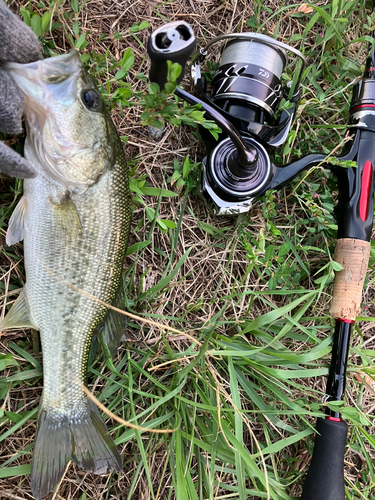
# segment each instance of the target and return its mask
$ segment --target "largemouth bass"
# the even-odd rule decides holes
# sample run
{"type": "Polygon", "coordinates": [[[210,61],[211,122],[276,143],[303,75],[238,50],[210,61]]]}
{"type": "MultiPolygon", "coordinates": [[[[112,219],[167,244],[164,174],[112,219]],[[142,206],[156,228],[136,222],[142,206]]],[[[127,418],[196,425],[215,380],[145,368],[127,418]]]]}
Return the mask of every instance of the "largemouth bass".
{"type": "Polygon", "coordinates": [[[8,246],[24,239],[26,284],[15,304],[0,325],[1,330],[17,327],[32,327],[40,332],[43,355],[44,388],[39,410],[31,473],[31,486],[34,497],[38,500],[50,492],[60,480],[70,459],[85,470],[98,474],[122,470],[121,458],[97,409],[87,397],[82,388],[85,383],[90,345],[94,332],[101,327],[108,346],[114,353],[124,332],[124,317],[117,317],[93,297],[112,305],[122,293],[121,277],[130,223],[130,203],[128,173],[120,140],[93,81],[82,67],[78,53],[72,53],[24,65],[10,64],[6,67],[24,93],[24,112],[27,130],[25,155],[39,173],[36,178],[24,180],[24,194],[10,220],[6,241],[8,246]]]}

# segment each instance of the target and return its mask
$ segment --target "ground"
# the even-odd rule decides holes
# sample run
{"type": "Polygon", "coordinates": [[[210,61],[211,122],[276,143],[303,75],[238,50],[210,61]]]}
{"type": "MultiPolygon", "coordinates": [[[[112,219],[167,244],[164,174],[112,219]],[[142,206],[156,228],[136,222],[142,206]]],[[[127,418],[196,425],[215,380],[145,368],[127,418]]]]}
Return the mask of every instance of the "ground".
{"type": "MultiPolygon", "coordinates": [[[[319,167],[300,176],[279,192],[269,193],[253,204],[248,213],[237,217],[215,217],[198,195],[196,187],[205,148],[190,127],[167,125],[160,141],[151,140],[147,125],[142,124],[140,98],[148,93],[146,81],[136,75],[148,75],[149,63],[145,47],[151,31],[168,21],[183,20],[191,24],[200,47],[218,34],[257,30],[303,51],[308,62],[299,109],[286,145],[271,152],[273,160],[280,166],[311,152],[327,152],[343,143],[353,81],[361,74],[371,24],[370,7],[363,2],[317,2],[312,6],[278,1],[134,1],[24,2],[10,4],[15,12],[20,7],[44,45],[45,55],[64,53],[76,46],[106,99],[124,147],[133,180],[134,214],[124,273],[126,299],[123,309],[156,322],[155,326],[129,319],[127,344],[121,347],[112,364],[105,362],[95,343],[89,365],[89,387],[105,406],[120,417],[147,428],[176,430],[168,435],[132,430],[108,418],[107,422],[124,461],[123,473],[115,476],[92,476],[71,465],[53,498],[66,500],[143,499],[290,499],[299,497],[311,456],[313,441],[312,425],[324,409],[322,402],[329,362],[332,325],[329,315],[336,230],[333,209],[337,196],[337,182],[329,170],[319,167]],[[170,179],[187,158],[194,167],[182,186],[170,179]],[[174,191],[179,196],[150,196],[145,186],[174,191]],[[135,62],[129,70],[123,57],[130,46],[135,62]],[[115,90],[132,88],[121,95],[115,90]]],[[[35,431],[36,413],[42,388],[41,353],[37,332],[21,331],[1,332],[1,353],[5,354],[0,390],[3,400],[1,423],[0,498],[31,499],[28,473],[35,431]]],[[[375,350],[373,252],[359,316],[354,329],[348,370],[346,403],[342,413],[350,426],[345,462],[347,499],[375,499],[373,408],[375,404],[373,379],[375,350]]],[[[3,315],[25,282],[21,244],[7,248],[3,242],[0,258],[3,315]]],[[[22,191],[21,184],[2,177],[0,181],[1,238],[5,235],[7,221],[22,191]]],[[[184,89],[190,90],[189,77],[184,77],[184,89]]],[[[19,147],[18,138],[6,138],[19,147]]],[[[210,61],[220,55],[213,49],[210,61]]]]}

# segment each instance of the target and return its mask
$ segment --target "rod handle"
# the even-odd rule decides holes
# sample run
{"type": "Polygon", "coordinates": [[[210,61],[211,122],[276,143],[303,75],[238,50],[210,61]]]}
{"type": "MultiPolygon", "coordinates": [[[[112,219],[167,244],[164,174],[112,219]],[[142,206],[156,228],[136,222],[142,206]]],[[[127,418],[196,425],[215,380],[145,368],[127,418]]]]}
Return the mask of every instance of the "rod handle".
{"type": "Polygon", "coordinates": [[[180,64],[182,68],[182,71],[176,82],[180,83],[184,75],[186,62],[195,48],[196,42],[195,35],[190,25],[183,21],[176,21],[164,25],[153,31],[148,40],[147,47],[147,51],[151,61],[151,66],[149,74],[150,81],[158,84],[161,89],[163,89],[167,81],[168,68],[167,61],[180,64]]]}
{"type": "Polygon", "coordinates": [[[333,295],[331,306],[331,316],[334,318],[354,321],[360,312],[360,308],[363,286],[367,271],[370,253],[370,243],[367,241],[349,238],[338,239],[335,251],[334,260],[343,266],[343,270],[335,273],[335,277],[333,295]]]}
{"type": "Polygon", "coordinates": [[[304,486],[301,500],[345,500],[344,473],[344,457],[348,426],[344,421],[334,421],[327,419],[318,419],[316,429],[318,433],[315,438],[314,448],[311,462],[304,486]]]}

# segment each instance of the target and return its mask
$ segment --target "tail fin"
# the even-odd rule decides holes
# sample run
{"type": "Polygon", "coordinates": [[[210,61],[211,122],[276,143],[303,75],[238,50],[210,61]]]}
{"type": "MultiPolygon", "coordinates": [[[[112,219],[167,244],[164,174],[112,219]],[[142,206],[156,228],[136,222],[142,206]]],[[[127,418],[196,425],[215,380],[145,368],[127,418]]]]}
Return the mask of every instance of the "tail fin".
{"type": "Polygon", "coordinates": [[[113,441],[109,434],[96,406],[88,400],[86,406],[78,413],[63,414],[61,410],[40,408],[38,418],[38,425],[31,470],[31,489],[35,499],[40,500],[55,488],[63,476],[66,467],[70,459],[86,471],[96,474],[104,474],[108,472],[120,472],[122,468],[121,458],[113,441]]]}

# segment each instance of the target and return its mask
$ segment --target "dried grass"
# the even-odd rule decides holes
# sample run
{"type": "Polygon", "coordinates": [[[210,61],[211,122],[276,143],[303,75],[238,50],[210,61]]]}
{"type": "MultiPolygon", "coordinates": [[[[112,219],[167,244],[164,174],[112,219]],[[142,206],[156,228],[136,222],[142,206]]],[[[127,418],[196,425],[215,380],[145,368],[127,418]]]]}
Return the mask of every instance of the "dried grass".
{"type": "MultiPolygon", "coordinates": [[[[212,300],[212,296],[225,297],[230,295],[234,286],[239,286],[237,292],[267,288],[256,272],[252,273],[243,284],[239,285],[248,265],[246,253],[238,244],[237,230],[226,231],[227,238],[214,239],[199,227],[199,220],[221,229],[235,226],[235,218],[212,217],[203,202],[190,196],[186,204],[182,226],[175,252],[176,263],[189,248],[195,248],[160,301],[141,306],[143,313],[186,318],[178,327],[194,335],[194,329],[209,322],[223,305],[225,300],[212,300]]],[[[79,15],[80,25],[88,32],[89,50],[103,54],[107,51],[119,61],[127,47],[131,47],[135,56],[134,68],[131,72],[131,82],[137,90],[142,90],[142,83],[134,78],[137,72],[147,73],[149,64],[145,51],[127,29],[138,21],[147,20],[154,29],[167,21],[184,20],[192,25],[199,43],[222,33],[247,30],[245,23],[254,13],[252,3],[244,0],[219,1],[207,0],[180,0],[176,2],[89,0],[79,15]],[[117,41],[112,35],[118,30],[125,39],[117,41]],[[110,35],[103,42],[99,38],[101,32],[110,35]]],[[[139,157],[137,173],[147,174],[149,186],[167,187],[166,179],[173,173],[173,159],[182,160],[189,153],[192,162],[200,161],[204,153],[202,146],[187,129],[168,126],[162,140],[156,143],[149,139],[147,130],[140,124],[140,109],[136,107],[113,112],[112,117],[120,135],[129,136],[126,153],[128,159],[139,157]]],[[[71,465],[56,496],[55,500],[79,500],[85,491],[87,499],[103,500],[126,499],[132,482],[132,472],[138,465],[134,459],[136,443],[129,443],[121,451],[124,458],[124,470],[116,482],[116,489],[109,487],[113,479],[90,475],[71,465]]],[[[166,260],[155,249],[170,254],[170,241],[168,235],[154,231],[151,244],[135,263],[135,256],[127,257],[125,267],[135,264],[135,289],[141,285],[141,277],[148,272],[142,283],[143,291],[158,283],[163,273],[166,260]]],[[[13,300],[24,280],[21,245],[16,245],[11,254],[0,252],[0,268],[5,287],[0,310],[4,315],[6,304],[13,300]]],[[[159,485],[158,500],[170,498],[171,474],[162,470],[169,451],[155,441],[148,463],[154,485],[159,485]]],[[[41,380],[37,386],[25,383],[11,392],[11,397],[3,403],[3,408],[9,411],[29,410],[37,407],[41,392],[41,380]]],[[[32,444],[35,434],[35,421],[22,427],[1,443],[0,460],[4,462],[32,444]]],[[[246,315],[248,319],[256,318],[271,309],[257,299],[250,308],[251,295],[245,295],[239,302],[232,302],[225,312],[224,319],[238,321],[246,315]]],[[[19,500],[31,499],[28,476],[0,479],[0,498],[19,500]]],[[[349,373],[348,382],[348,400],[350,404],[362,404],[364,413],[372,413],[375,407],[375,398],[369,389],[358,395],[358,387],[349,373]]],[[[298,19],[288,16],[287,11],[280,24],[278,39],[287,44],[293,34],[301,34],[302,29],[298,19]]],[[[297,219],[301,214],[301,208],[286,198],[274,224],[289,231],[291,227],[287,215],[294,214],[297,219]]],[[[132,332],[132,345],[152,346],[160,337],[160,332],[152,328],[132,332]]],[[[160,217],[177,221],[184,200],[174,198],[160,203],[160,217]]],[[[254,205],[249,214],[251,232],[255,240],[264,224],[261,205],[254,205]]],[[[133,500],[147,500],[151,498],[146,477],[141,473],[134,489],[133,500]]],[[[8,341],[19,342],[29,338],[30,333],[25,331],[8,332],[1,338],[0,351],[6,353],[8,341]]],[[[372,323],[361,325],[361,333],[368,348],[375,349],[375,328],[372,323]]],[[[1,208],[9,206],[11,199],[3,197],[13,185],[12,181],[0,177],[1,208]]],[[[62,29],[53,34],[54,43],[62,53],[71,49],[62,29]]],[[[374,286],[371,282],[365,293],[368,315],[374,316],[374,286]]],[[[147,223],[140,231],[132,232],[130,244],[146,239],[149,227],[147,223]]],[[[329,297],[323,294],[316,308],[316,315],[325,315],[329,304],[329,297]]],[[[174,348],[183,351],[190,342],[188,338],[170,336],[174,348]]],[[[264,9],[261,17],[271,35],[276,27],[273,20],[266,22],[270,15],[264,9]]],[[[324,380],[317,379],[302,382],[324,392],[324,380]]],[[[362,459],[359,454],[351,456],[353,479],[362,459]]],[[[133,228],[144,218],[144,210],[140,207],[134,211],[133,228]]],[[[61,14],[70,6],[56,4],[56,12],[61,22],[67,24],[61,14]]],[[[286,303],[287,297],[279,296],[270,299],[277,308],[286,303]]],[[[20,456],[12,465],[30,463],[30,453],[20,456]]],[[[273,11],[279,9],[282,2],[276,0],[263,3],[273,11]]],[[[262,426],[254,422],[252,431],[255,435],[263,433],[262,426]]],[[[145,46],[150,29],[137,35],[145,46]]],[[[301,468],[307,458],[306,450],[300,450],[301,468]]],[[[234,478],[222,473],[222,482],[229,484],[234,478]]],[[[220,383],[225,391],[230,391],[225,378],[221,378],[220,383]]],[[[158,200],[149,198],[149,206],[155,208],[158,200]]],[[[354,364],[362,362],[354,353],[351,358],[354,364]]],[[[300,395],[297,390],[291,389],[296,400],[300,395]]],[[[93,386],[100,390],[99,378],[93,386]]],[[[34,356],[41,363],[40,352],[34,356]]],[[[354,335],[354,346],[358,339],[358,334],[354,335]]],[[[157,352],[153,362],[158,365],[157,352]]],[[[289,0],[283,5],[295,5],[289,0]]],[[[308,289],[311,283],[304,284],[308,289]]],[[[249,445],[253,445],[249,436],[249,445]]]]}

